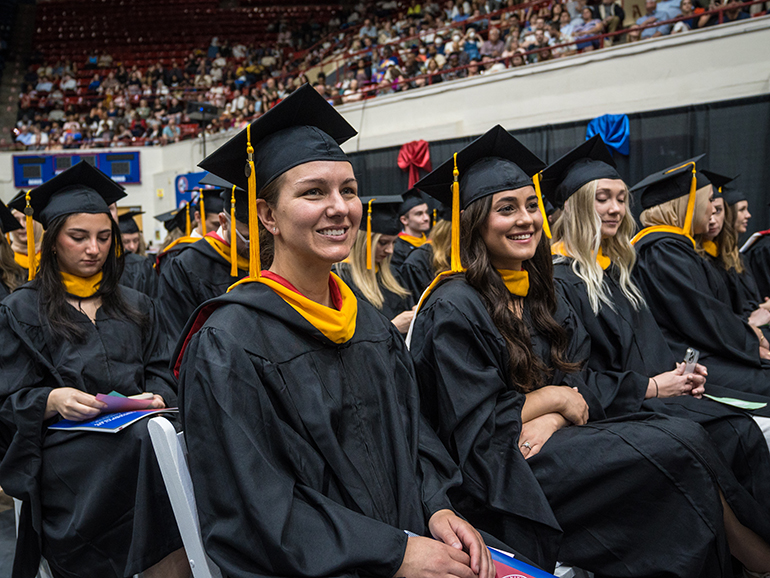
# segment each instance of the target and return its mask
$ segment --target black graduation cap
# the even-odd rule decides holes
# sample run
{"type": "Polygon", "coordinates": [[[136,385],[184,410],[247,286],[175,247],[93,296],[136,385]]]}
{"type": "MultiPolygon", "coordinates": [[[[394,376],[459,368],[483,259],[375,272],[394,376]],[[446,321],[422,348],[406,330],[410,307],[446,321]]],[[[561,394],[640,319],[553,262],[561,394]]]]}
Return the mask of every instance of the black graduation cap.
{"type": "MultiPolygon", "coordinates": [[[[528,185],[533,186],[532,177],[545,167],[544,163],[502,127],[497,125],[457,153],[457,164],[460,182],[460,205],[463,210],[472,202],[478,199],[501,191],[517,189],[528,185]]],[[[414,185],[415,187],[433,197],[445,205],[451,206],[454,160],[450,158],[414,185]]]]}
{"type": "Polygon", "coordinates": [[[122,234],[130,234],[139,233],[140,231],[134,217],[144,214],[144,211],[130,210],[118,216],[119,227],[122,234]]]}
{"type": "Polygon", "coordinates": [[[722,195],[727,205],[733,206],[739,202],[748,200],[746,194],[741,190],[732,187],[728,187],[722,190],[722,195]]]}
{"type": "Polygon", "coordinates": [[[402,195],[403,200],[397,208],[398,217],[406,215],[409,211],[418,206],[426,203],[419,189],[412,187],[402,195]]]}
{"type": "Polygon", "coordinates": [[[186,214],[184,208],[180,209],[175,209],[155,216],[154,218],[164,224],[164,228],[169,232],[177,228],[181,230],[185,229],[186,214]]]}
{"type": "Polygon", "coordinates": [[[542,194],[556,208],[563,208],[565,201],[585,184],[598,179],[621,179],[616,169],[616,165],[609,150],[599,135],[597,134],[560,158],[543,170],[540,183],[542,194]]]}
{"type": "Polygon", "coordinates": [[[723,197],[728,204],[732,205],[741,200],[745,200],[745,195],[735,190],[727,192],[724,187],[735,180],[739,175],[734,177],[730,177],[711,171],[705,169],[700,171],[711,183],[715,189],[714,194],[715,198],[723,197]],[[727,202],[728,195],[733,201],[731,202],[727,202]]]}
{"type": "Polygon", "coordinates": [[[283,173],[301,164],[313,161],[350,161],[339,146],[357,134],[354,128],[321,96],[308,83],[295,91],[202,161],[198,166],[245,190],[248,190],[247,135],[250,130],[250,142],[254,150],[254,160],[256,172],[256,190],[259,191],[283,173]]]}
{"type": "Polygon", "coordinates": [[[398,235],[402,228],[399,218],[399,208],[405,200],[401,195],[391,195],[389,196],[383,196],[364,198],[360,199],[364,208],[364,218],[361,219],[360,230],[368,230],[368,225],[369,207],[371,207],[371,221],[370,232],[386,235],[398,235]]]}
{"type": "MultiPolygon", "coordinates": [[[[640,192],[642,209],[647,209],[681,197],[689,194],[692,180],[692,169],[706,154],[700,155],[656,173],[649,175],[630,189],[631,192],[640,192]]],[[[696,190],[711,183],[702,173],[696,172],[696,190]]]]}
{"type": "MultiPolygon", "coordinates": [[[[126,196],[124,189],[103,173],[85,161],[80,162],[31,191],[29,195],[33,218],[41,223],[46,230],[55,218],[73,213],[109,214],[108,206],[126,196]]],[[[24,194],[20,194],[12,200],[9,206],[25,213],[26,201],[24,194]]]]}
{"type": "MultiPolygon", "coordinates": [[[[235,192],[235,219],[245,224],[249,224],[248,193],[242,189],[236,187],[235,192]]],[[[223,211],[230,215],[231,213],[231,202],[233,193],[232,189],[220,192],[220,197],[223,202],[223,211]]]]}
{"type": "Polygon", "coordinates": [[[0,200],[0,230],[3,234],[23,228],[22,226],[6,205],[0,200]]]}
{"type": "Polygon", "coordinates": [[[196,210],[208,214],[215,213],[217,214],[223,211],[225,204],[221,195],[224,192],[229,193],[231,189],[226,189],[219,187],[216,188],[213,187],[209,188],[196,188],[197,196],[195,200],[196,210]],[[200,202],[202,198],[203,203],[200,202]]]}
{"type": "Polygon", "coordinates": [[[217,176],[211,173],[207,173],[206,175],[199,180],[199,185],[208,185],[217,188],[230,190],[233,185],[229,182],[224,179],[217,176]]]}

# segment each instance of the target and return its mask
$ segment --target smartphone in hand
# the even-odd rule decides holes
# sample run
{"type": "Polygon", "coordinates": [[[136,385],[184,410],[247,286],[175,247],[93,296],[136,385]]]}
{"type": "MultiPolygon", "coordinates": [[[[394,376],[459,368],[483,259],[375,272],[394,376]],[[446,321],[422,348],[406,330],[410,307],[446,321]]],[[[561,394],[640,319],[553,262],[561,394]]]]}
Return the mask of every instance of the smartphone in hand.
{"type": "Polygon", "coordinates": [[[684,374],[694,373],[699,357],[699,351],[692,348],[688,348],[685,354],[684,359],[685,367],[684,374]]]}

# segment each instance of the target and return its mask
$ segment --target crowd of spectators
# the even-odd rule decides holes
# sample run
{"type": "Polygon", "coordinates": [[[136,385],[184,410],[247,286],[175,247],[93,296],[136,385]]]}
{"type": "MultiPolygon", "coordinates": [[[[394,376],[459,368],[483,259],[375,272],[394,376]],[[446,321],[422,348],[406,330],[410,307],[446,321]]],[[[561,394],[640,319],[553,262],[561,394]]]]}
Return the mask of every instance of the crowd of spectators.
{"type": "MultiPolygon", "coordinates": [[[[193,51],[184,61],[130,68],[114,60],[108,52],[92,53],[80,66],[68,61],[29,67],[19,101],[16,147],[30,151],[100,146],[161,145],[199,134],[199,127],[186,118],[186,105],[193,101],[216,105],[222,113],[203,129],[210,134],[241,127],[263,113],[308,79],[304,72],[322,60],[339,64],[333,77],[319,73],[313,82],[316,90],[336,105],[448,81],[542,62],[611,45],[711,26],[720,23],[720,16],[703,13],[717,7],[714,0],[707,7],[697,4],[703,0],[646,0],[646,14],[625,29],[626,15],[617,0],[601,0],[594,6],[583,0],[548,0],[535,4],[493,0],[408,1],[380,0],[344,9],[323,26],[314,22],[296,23],[282,19],[275,23],[276,42],[248,45],[213,38],[208,46],[193,51]],[[682,16],[692,16],[672,24],[653,25],[682,16]],[[608,38],[594,38],[604,33],[617,33],[608,38]]],[[[733,0],[721,20],[732,21],[751,17],[741,4],[733,0]]]]}

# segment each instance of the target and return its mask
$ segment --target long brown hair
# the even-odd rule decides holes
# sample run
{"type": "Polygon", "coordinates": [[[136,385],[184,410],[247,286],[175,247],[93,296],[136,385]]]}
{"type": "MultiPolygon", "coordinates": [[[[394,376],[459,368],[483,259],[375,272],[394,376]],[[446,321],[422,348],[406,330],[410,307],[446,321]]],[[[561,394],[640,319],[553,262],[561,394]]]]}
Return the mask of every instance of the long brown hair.
{"type": "Polygon", "coordinates": [[[737,212],[734,207],[726,202],[724,204],[725,217],[722,229],[715,240],[720,251],[720,259],[724,268],[728,270],[735,269],[738,274],[743,273],[745,269],[739,249],[739,234],[735,225],[737,212]]]}
{"type": "Polygon", "coordinates": [[[0,282],[8,288],[9,292],[13,292],[18,287],[26,281],[26,272],[15,260],[13,250],[4,235],[0,235],[0,282]]]}
{"type": "MultiPolygon", "coordinates": [[[[487,195],[469,205],[461,215],[461,260],[466,269],[465,277],[468,283],[478,291],[494,324],[505,340],[510,360],[510,374],[513,385],[521,391],[528,392],[545,385],[554,372],[532,350],[531,333],[525,320],[516,315],[514,298],[491,263],[481,232],[491,210],[493,195],[487,195]]],[[[543,233],[533,258],[524,262],[523,267],[529,274],[530,289],[526,299],[530,312],[533,329],[550,343],[551,360],[554,367],[566,373],[579,371],[580,363],[573,363],[567,360],[565,354],[569,339],[566,330],[553,319],[557,304],[553,281],[553,264],[548,240],[543,233]]]]}
{"type": "Polygon", "coordinates": [[[429,237],[431,241],[432,253],[433,253],[432,264],[434,275],[450,269],[451,237],[451,221],[441,219],[437,222],[431,231],[429,237]]]}
{"type": "MultiPolygon", "coordinates": [[[[86,333],[73,316],[73,308],[68,304],[55,251],[57,240],[67,221],[73,215],[64,215],[55,219],[51,222],[43,239],[41,249],[39,270],[32,286],[38,291],[38,312],[41,322],[48,327],[54,336],[72,342],[84,341],[86,333]]],[[[126,302],[119,288],[119,282],[123,272],[125,251],[122,244],[120,230],[118,225],[110,216],[112,239],[112,245],[102,269],[103,277],[98,290],[93,296],[101,298],[102,306],[106,314],[124,319],[136,323],[144,332],[149,326],[149,320],[147,316],[136,310],[126,302]]]]}

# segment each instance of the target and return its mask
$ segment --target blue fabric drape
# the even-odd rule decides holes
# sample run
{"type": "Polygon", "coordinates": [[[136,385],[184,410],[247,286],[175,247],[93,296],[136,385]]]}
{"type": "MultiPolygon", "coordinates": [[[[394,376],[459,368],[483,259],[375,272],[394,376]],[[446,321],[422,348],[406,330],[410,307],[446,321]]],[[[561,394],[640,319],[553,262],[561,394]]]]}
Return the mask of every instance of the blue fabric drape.
{"type": "Polygon", "coordinates": [[[627,156],[630,151],[630,123],[627,115],[617,115],[608,114],[592,119],[587,126],[586,135],[586,141],[598,133],[610,149],[627,156]]]}

